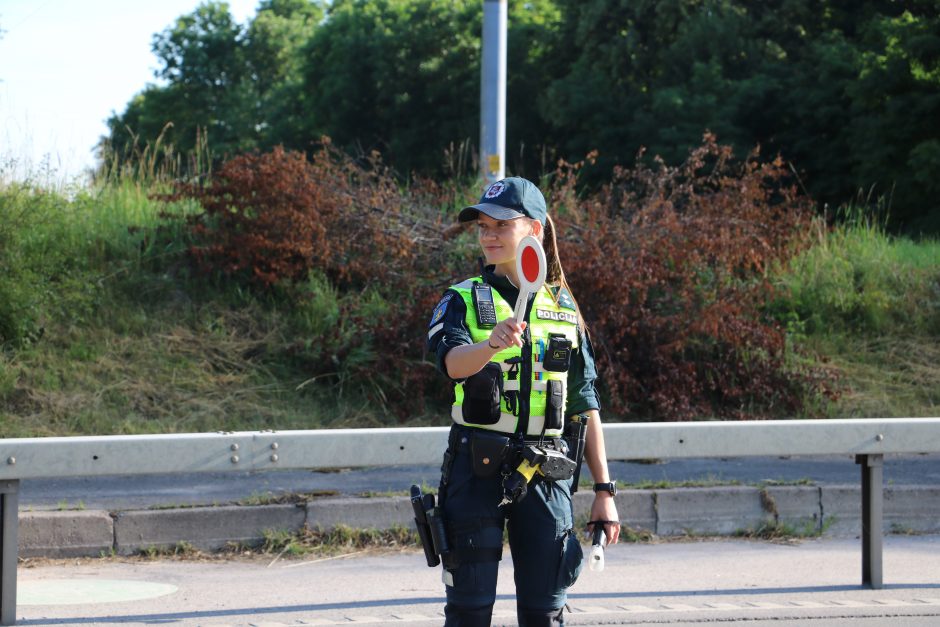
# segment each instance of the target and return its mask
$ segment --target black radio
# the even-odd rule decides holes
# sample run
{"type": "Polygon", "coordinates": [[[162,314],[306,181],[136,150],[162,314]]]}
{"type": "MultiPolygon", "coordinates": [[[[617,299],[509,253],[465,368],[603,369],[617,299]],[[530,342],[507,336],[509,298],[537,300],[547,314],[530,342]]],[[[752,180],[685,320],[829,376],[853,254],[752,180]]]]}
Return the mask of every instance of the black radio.
{"type": "Polygon", "coordinates": [[[478,325],[483,328],[493,328],[497,323],[494,300],[491,287],[487,284],[483,283],[474,283],[472,291],[472,300],[476,313],[478,325]]]}

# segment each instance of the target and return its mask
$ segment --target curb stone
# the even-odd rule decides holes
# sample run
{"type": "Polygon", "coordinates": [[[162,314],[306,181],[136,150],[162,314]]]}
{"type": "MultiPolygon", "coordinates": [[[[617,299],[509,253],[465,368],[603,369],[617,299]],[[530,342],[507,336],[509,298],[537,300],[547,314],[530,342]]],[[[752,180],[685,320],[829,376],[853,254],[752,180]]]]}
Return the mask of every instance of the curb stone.
{"type": "Polygon", "coordinates": [[[112,515],[104,511],[41,511],[20,513],[19,518],[19,557],[41,557],[66,558],[72,557],[95,556],[111,553],[114,541],[114,527],[112,515]]]}
{"type": "MultiPolygon", "coordinates": [[[[820,502],[823,528],[829,535],[857,535],[861,533],[861,490],[860,486],[844,485],[832,485],[821,491],[820,502]]],[[[885,521],[889,512],[885,511],[885,521]]]]}
{"type": "Polygon", "coordinates": [[[326,530],[341,525],[357,528],[370,529],[386,529],[398,526],[413,525],[414,513],[410,500],[403,495],[402,497],[381,497],[359,498],[352,497],[322,498],[309,501],[306,506],[306,523],[310,528],[326,530]]]}
{"type": "MultiPolygon", "coordinates": [[[[762,505],[773,517],[773,522],[781,526],[786,525],[800,531],[807,530],[823,531],[821,501],[821,488],[813,486],[773,486],[763,489],[760,493],[762,505]]],[[[856,494],[856,510],[860,509],[860,494],[856,494]]],[[[860,517],[860,511],[856,515],[860,517]]]]}
{"type": "MultiPolygon", "coordinates": [[[[171,548],[182,542],[204,550],[216,550],[233,542],[257,544],[268,530],[298,532],[306,526],[326,530],[341,524],[360,529],[384,529],[413,526],[413,513],[407,496],[370,498],[342,497],[317,498],[305,504],[199,507],[160,510],[20,512],[19,554],[24,557],[95,557],[113,552],[124,556],[150,548],[171,548]]],[[[769,523],[788,524],[800,531],[808,527],[830,536],[857,536],[860,529],[861,492],[858,486],[818,486],[679,488],[655,490],[621,490],[616,499],[623,524],[661,536],[689,535],[729,535],[769,523]]],[[[940,486],[887,486],[884,491],[884,532],[940,533],[940,486]]],[[[573,498],[576,522],[588,519],[593,493],[580,490],[573,498]]]]}
{"type": "Polygon", "coordinates": [[[922,486],[893,486],[886,488],[884,495],[884,525],[886,530],[902,533],[935,533],[940,527],[940,486],[932,485],[922,486]]]}
{"type": "MultiPolygon", "coordinates": [[[[616,499],[618,513],[623,524],[635,530],[655,533],[657,527],[656,494],[649,490],[626,489],[619,490],[616,499]]],[[[582,520],[586,521],[590,519],[590,508],[593,502],[593,493],[589,490],[580,490],[573,495],[574,515],[576,525],[582,520]]]]}
{"type": "Polygon", "coordinates": [[[200,507],[176,509],[125,511],[116,513],[114,524],[114,550],[121,555],[129,555],[151,547],[162,549],[172,548],[182,541],[203,550],[217,550],[231,543],[254,543],[263,539],[265,531],[278,530],[297,532],[304,526],[305,516],[304,509],[292,504],[279,505],[200,507]]]}
{"type": "Polygon", "coordinates": [[[760,490],[753,488],[731,487],[687,488],[656,491],[658,516],[657,534],[663,536],[686,535],[729,535],[743,528],[756,528],[774,521],[773,513],[767,511],[760,497],[760,490]]]}

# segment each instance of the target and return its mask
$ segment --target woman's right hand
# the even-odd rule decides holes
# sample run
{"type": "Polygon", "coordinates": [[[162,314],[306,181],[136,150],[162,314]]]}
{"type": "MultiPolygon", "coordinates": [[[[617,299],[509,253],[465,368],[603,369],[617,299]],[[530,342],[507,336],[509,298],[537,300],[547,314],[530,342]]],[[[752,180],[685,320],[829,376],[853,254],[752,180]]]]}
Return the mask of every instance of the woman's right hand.
{"type": "Polygon", "coordinates": [[[527,322],[518,322],[515,318],[511,317],[499,322],[492,330],[488,340],[489,347],[494,350],[503,350],[514,345],[521,347],[523,342],[522,338],[522,334],[527,326],[527,322]]]}
{"type": "Polygon", "coordinates": [[[522,346],[522,334],[527,326],[525,322],[519,323],[513,318],[509,318],[498,323],[493,329],[488,339],[472,344],[457,346],[448,351],[444,359],[445,367],[449,377],[455,380],[465,379],[479,372],[493,357],[496,353],[513,345],[522,346]]]}

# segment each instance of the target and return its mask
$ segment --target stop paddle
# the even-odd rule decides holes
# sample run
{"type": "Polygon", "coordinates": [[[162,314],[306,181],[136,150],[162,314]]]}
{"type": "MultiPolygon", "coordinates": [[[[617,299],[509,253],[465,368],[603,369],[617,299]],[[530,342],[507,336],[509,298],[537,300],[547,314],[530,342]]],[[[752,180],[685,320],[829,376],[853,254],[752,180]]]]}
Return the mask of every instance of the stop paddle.
{"type": "Polygon", "coordinates": [[[545,281],[547,269],[547,262],[543,248],[538,239],[532,236],[526,236],[520,242],[516,251],[516,268],[519,281],[519,293],[514,310],[514,317],[518,323],[523,321],[529,295],[538,293],[545,281]]]}

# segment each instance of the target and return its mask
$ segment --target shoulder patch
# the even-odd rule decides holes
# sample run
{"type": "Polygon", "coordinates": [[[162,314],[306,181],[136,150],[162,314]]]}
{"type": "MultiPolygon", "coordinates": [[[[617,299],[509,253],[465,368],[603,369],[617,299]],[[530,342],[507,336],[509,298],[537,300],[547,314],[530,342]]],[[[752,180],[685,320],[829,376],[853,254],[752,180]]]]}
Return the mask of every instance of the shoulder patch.
{"type": "Polygon", "coordinates": [[[573,311],[577,311],[575,304],[573,299],[567,290],[561,288],[558,294],[558,303],[561,308],[567,309],[573,311]]]}
{"type": "Polygon", "coordinates": [[[449,292],[444,295],[435,308],[429,325],[429,328],[433,326],[442,319],[446,311],[449,301],[453,298],[454,294],[449,292]]]}

